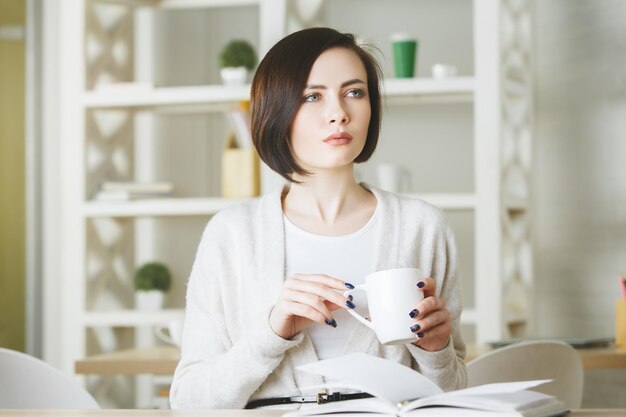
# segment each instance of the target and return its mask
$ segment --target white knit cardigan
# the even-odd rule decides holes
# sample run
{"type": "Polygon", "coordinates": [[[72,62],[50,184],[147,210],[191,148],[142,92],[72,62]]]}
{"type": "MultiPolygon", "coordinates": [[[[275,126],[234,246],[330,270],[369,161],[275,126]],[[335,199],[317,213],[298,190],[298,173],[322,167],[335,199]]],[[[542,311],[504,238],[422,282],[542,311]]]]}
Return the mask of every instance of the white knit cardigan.
{"type": "MultiPolygon", "coordinates": [[[[312,394],[316,391],[308,387],[323,384],[323,377],[296,371],[294,366],[318,360],[313,345],[303,331],[290,340],[283,340],[271,330],[268,320],[269,313],[281,292],[285,277],[284,225],[280,190],[263,197],[230,207],[216,214],[207,225],[201,240],[188,284],[186,311],[180,362],[175,372],[170,395],[171,407],[177,409],[215,409],[242,408],[251,399],[312,394]]],[[[354,326],[343,353],[363,352],[393,360],[417,370],[447,391],[466,386],[465,347],[460,331],[461,295],[456,273],[456,250],[454,238],[440,210],[420,200],[402,197],[362,184],[377,197],[380,210],[381,236],[375,270],[409,267],[417,267],[436,281],[438,296],[444,299],[451,314],[452,328],[451,340],[446,348],[438,352],[429,352],[410,344],[402,346],[382,346],[373,331],[361,324],[354,326]]],[[[282,408],[297,408],[299,405],[287,405],[282,408]]]]}

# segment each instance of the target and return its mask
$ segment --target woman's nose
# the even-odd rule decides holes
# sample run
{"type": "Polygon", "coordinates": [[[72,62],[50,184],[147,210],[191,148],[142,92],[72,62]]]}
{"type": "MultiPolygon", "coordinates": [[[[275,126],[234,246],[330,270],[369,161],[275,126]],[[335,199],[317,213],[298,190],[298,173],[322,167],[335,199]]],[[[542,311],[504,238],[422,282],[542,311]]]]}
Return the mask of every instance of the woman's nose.
{"type": "Polygon", "coordinates": [[[341,124],[341,125],[345,124],[349,121],[348,116],[344,113],[345,114],[340,114],[334,115],[331,117],[330,122],[332,124],[341,124]]]}
{"type": "Polygon", "coordinates": [[[348,123],[350,119],[347,113],[341,104],[337,103],[329,112],[328,118],[330,125],[342,125],[348,123]]]}

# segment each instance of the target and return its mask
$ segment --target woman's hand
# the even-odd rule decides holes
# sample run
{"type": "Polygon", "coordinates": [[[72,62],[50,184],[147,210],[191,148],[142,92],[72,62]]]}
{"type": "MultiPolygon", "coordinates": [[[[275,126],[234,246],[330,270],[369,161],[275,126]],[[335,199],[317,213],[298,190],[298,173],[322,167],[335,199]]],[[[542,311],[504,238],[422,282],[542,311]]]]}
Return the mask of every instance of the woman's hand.
{"type": "Polygon", "coordinates": [[[352,286],[343,281],[324,275],[312,275],[296,274],[285,281],[282,292],[272,310],[269,319],[270,326],[275,333],[284,339],[290,339],[313,322],[324,323],[336,328],[336,323],[333,318],[331,312],[341,308],[348,308],[352,303],[347,303],[348,299],[340,293],[352,286]]]}
{"type": "Polygon", "coordinates": [[[418,290],[424,291],[424,299],[418,303],[415,310],[409,313],[416,323],[411,329],[417,336],[417,340],[413,344],[427,351],[439,351],[443,349],[448,345],[451,332],[451,327],[450,314],[445,305],[445,303],[442,299],[435,296],[436,282],[431,278],[423,278],[418,283],[418,290]]]}

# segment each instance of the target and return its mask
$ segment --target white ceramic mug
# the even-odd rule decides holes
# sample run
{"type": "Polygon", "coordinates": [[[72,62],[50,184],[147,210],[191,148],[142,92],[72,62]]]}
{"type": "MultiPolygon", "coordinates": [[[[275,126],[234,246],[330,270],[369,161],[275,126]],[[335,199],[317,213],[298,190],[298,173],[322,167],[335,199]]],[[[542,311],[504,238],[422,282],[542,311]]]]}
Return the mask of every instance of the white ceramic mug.
{"type": "Polygon", "coordinates": [[[444,64],[434,64],[431,69],[433,78],[436,79],[443,79],[457,76],[458,71],[456,67],[452,65],[444,64]]]}
{"type": "Polygon", "coordinates": [[[183,320],[172,320],[165,324],[156,325],[154,329],[156,336],[161,340],[167,343],[175,345],[180,347],[182,342],[182,338],[183,320]]]}
{"type": "Polygon", "coordinates": [[[354,303],[358,305],[358,293],[352,294],[360,289],[366,292],[371,322],[353,310],[348,309],[349,313],[362,323],[374,330],[382,344],[395,345],[416,341],[416,335],[409,329],[416,322],[408,315],[423,298],[423,292],[416,287],[417,283],[424,275],[421,270],[414,268],[401,268],[381,271],[370,274],[366,277],[365,284],[357,285],[354,289],[344,292],[344,296],[353,295],[354,303]]]}
{"type": "Polygon", "coordinates": [[[410,180],[411,178],[410,173],[407,169],[398,165],[384,163],[377,166],[378,181],[379,188],[392,192],[405,192],[410,190],[410,180]]]}

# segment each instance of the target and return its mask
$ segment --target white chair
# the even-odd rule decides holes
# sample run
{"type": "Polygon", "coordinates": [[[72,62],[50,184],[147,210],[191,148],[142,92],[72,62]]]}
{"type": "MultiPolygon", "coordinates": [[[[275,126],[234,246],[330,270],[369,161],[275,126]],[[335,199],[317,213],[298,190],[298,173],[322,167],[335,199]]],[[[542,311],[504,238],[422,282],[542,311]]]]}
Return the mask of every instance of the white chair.
{"type": "Polygon", "coordinates": [[[573,347],[560,341],[530,341],[515,344],[491,351],[471,361],[467,365],[469,387],[490,383],[540,379],[553,379],[554,381],[532,389],[553,396],[564,402],[565,406],[571,409],[581,408],[583,385],[583,366],[579,355],[573,347]]]}
{"type": "Polygon", "coordinates": [[[3,348],[0,348],[0,409],[96,409],[100,408],[94,398],[76,382],[55,368],[43,361],[23,353],[3,348]]]}

